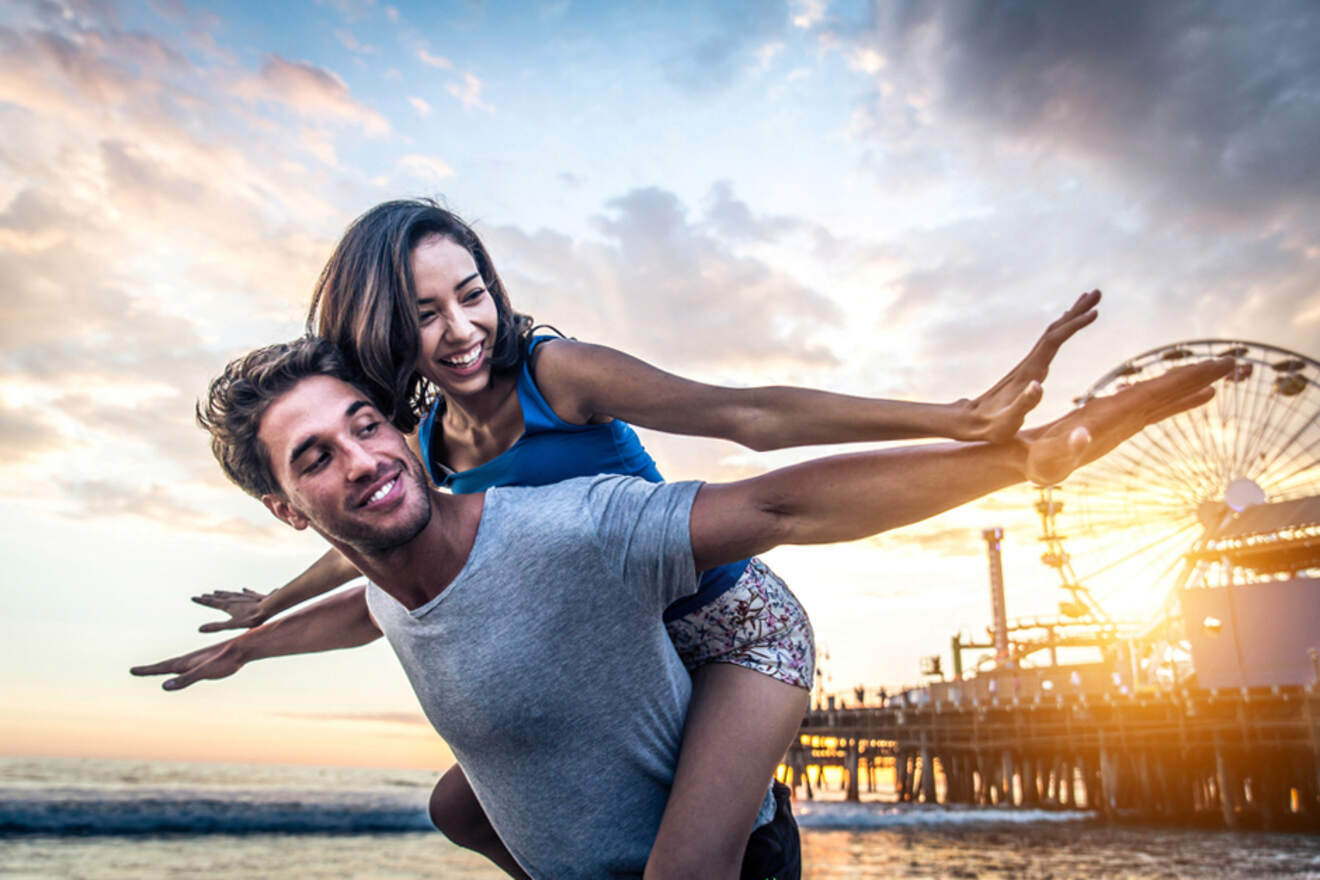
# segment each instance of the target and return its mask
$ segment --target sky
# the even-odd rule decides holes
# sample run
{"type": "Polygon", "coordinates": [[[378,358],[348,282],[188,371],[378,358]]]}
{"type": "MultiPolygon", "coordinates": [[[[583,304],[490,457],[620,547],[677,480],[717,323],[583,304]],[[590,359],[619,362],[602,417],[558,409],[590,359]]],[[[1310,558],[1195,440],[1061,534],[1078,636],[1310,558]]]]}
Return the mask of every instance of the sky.
{"type": "MultiPolygon", "coordinates": [[[[126,669],[206,644],[195,628],[213,616],[187,599],[211,588],[275,588],[322,552],[314,535],[292,533],[224,480],[191,413],[209,378],[237,353],[300,333],[311,288],[339,233],[359,213],[390,197],[436,196],[477,226],[518,308],[576,338],[611,345],[685,376],[736,385],[784,383],[913,400],[948,401],[985,391],[1082,290],[1104,289],[1101,318],[1059,354],[1037,416],[1048,420],[1127,357],[1185,339],[1245,338],[1316,357],[1320,328],[1320,12],[1309,0],[1247,3],[794,2],[422,3],[340,0],[275,4],[5,0],[0,18],[0,539],[6,571],[0,590],[0,753],[438,767],[451,759],[425,723],[387,646],[254,664],[232,679],[169,695],[126,669]]],[[[990,615],[982,528],[1002,524],[1009,615],[1050,614],[1062,595],[1042,564],[1031,491],[1018,488],[903,531],[848,546],[778,549],[767,556],[810,611],[832,688],[918,682],[918,656],[944,651],[956,631],[983,635],[990,615]]],[[[724,442],[644,434],[668,478],[734,479],[826,450],[756,454],[724,442]]]]}

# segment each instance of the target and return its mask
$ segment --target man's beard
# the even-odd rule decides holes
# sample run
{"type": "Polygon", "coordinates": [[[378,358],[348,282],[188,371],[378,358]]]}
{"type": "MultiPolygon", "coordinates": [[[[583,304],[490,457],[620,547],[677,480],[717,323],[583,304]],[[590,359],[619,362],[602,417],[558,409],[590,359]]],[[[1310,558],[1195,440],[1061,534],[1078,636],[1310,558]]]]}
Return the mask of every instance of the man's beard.
{"type": "Polygon", "coordinates": [[[409,495],[420,507],[404,520],[391,527],[372,527],[364,523],[346,519],[325,530],[326,535],[339,541],[368,556],[379,556],[406,544],[416,538],[429,524],[432,514],[429,489],[424,480],[417,472],[421,469],[414,459],[400,472],[399,479],[407,480],[413,490],[409,495]]]}

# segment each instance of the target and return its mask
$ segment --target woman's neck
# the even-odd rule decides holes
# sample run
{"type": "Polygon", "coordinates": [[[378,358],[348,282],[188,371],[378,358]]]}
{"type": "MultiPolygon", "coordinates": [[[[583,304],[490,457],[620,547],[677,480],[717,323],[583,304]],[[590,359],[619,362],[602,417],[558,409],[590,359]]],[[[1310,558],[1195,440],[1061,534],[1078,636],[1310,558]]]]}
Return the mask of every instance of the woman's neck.
{"type": "Polygon", "coordinates": [[[444,463],[456,471],[467,470],[485,463],[510,448],[523,433],[524,427],[522,411],[516,391],[516,376],[499,376],[494,378],[480,394],[461,397],[447,397],[440,426],[444,463]]]}

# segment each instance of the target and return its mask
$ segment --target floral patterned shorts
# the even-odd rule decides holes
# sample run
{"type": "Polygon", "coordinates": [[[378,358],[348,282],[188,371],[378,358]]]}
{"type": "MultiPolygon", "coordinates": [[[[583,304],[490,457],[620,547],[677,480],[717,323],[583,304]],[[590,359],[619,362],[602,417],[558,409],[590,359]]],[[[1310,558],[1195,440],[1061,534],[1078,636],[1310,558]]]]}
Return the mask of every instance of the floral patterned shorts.
{"type": "Polygon", "coordinates": [[[709,604],[667,624],[668,631],[682,661],[689,671],[708,663],[730,663],[756,671],[788,684],[810,690],[813,682],[814,668],[814,635],[807,615],[784,582],[759,559],[753,558],[736,584],[709,604]]]}

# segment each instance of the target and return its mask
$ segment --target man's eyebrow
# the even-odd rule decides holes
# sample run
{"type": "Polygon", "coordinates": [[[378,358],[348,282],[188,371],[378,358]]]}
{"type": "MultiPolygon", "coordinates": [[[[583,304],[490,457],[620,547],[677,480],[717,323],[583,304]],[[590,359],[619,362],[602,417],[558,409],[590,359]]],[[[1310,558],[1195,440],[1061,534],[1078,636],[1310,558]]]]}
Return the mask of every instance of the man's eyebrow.
{"type": "Polygon", "coordinates": [[[305,439],[292,450],[289,457],[289,461],[290,465],[297,461],[306,451],[316,444],[318,438],[314,435],[305,439]]]}
{"type": "Polygon", "coordinates": [[[480,276],[480,272],[475,272],[462,280],[454,286],[455,293],[459,291],[474,279],[480,276]]]}
{"type": "MultiPolygon", "coordinates": [[[[314,435],[305,439],[292,449],[289,458],[289,463],[292,464],[318,441],[318,437],[314,435]]],[[[349,404],[345,412],[345,418],[351,418],[364,407],[373,406],[368,400],[358,399],[349,404]]]]}

